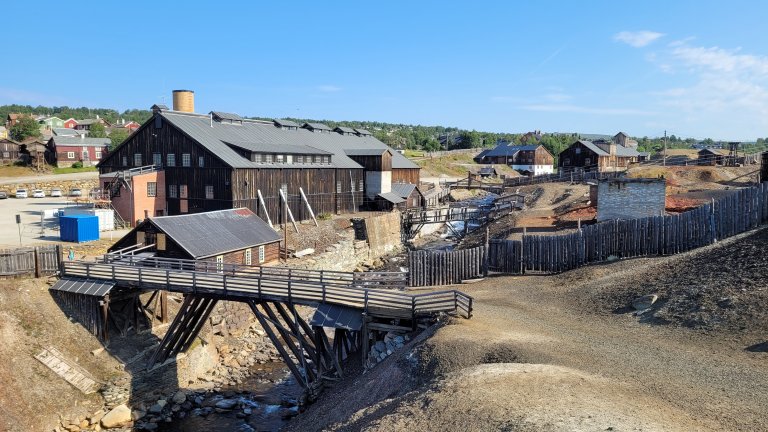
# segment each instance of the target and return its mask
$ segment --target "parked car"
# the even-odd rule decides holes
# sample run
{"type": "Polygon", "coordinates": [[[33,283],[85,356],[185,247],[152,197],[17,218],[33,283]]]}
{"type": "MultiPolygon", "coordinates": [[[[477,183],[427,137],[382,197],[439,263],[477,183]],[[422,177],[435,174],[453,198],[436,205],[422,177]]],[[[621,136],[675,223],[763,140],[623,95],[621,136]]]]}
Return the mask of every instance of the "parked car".
{"type": "Polygon", "coordinates": [[[0,199],[7,199],[8,196],[7,192],[3,191],[0,191],[0,199]]]}
{"type": "Polygon", "coordinates": [[[18,198],[26,198],[28,197],[28,193],[26,189],[17,189],[15,193],[15,197],[18,198]]]}
{"type": "Polygon", "coordinates": [[[43,190],[39,189],[35,189],[34,191],[33,189],[32,197],[35,198],[44,198],[45,196],[45,194],[43,190]]]}
{"type": "Polygon", "coordinates": [[[50,196],[53,197],[62,197],[62,192],[60,188],[53,188],[51,191],[50,196]]]}
{"type": "Polygon", "coordinates": [[[82,190],[78,188],[75,188],[70,190],[69,196],[74,197],[78,197],[82,196],[82,190]]]}

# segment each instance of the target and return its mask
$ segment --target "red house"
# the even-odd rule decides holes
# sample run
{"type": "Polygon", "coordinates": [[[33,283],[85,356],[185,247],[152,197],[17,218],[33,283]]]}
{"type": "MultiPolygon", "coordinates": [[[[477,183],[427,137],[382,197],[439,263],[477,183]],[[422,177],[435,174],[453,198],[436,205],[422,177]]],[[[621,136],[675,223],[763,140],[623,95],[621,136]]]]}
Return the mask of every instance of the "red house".
{"type": "Polygon", "coordinates": [[[107,138],[87,138],[82,135],[78,137],[62,136],[54,136],[48,142],[47,146],[49,150],[50,157],[48,162],[59,167],[69,167],[76,162],[82,162],[83,166],[96,166],[107,154],[111,140],[107,138]]]}
{"type": "Polygon", "coordinates": [[[63,123],[64,128],[73,129],[77,126],[78,122],[73,118],[69,118],[63,123]]]}

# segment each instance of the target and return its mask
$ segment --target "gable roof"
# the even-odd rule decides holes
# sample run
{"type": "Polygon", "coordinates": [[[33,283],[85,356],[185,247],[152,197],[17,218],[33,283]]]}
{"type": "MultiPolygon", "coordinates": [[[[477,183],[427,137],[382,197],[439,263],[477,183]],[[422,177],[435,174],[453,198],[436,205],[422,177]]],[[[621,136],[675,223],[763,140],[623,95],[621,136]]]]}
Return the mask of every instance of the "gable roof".
{"type": "Polygon", "coordinates": [[[299,128],[300,126],[299,124],[290,120],[284,119],[274,119],[273,122],[277,125],[281,127],[299,128]]]}
{"type": "Polygon", "coordinates": [[[382,156],[385,152],[394,153],[386,148],[364,148],[362,149],[344,149],[344,154],[351,156],[382,156]]]}
{"type": "Polygon", "coordinates": [[[85,137],[85,138],[70,136],[54,136],[49,140],[56,146],[96,146],[101,147],[108,146],[112,141],[108,138],[93,138],[85,137]]]}
{"type": "MultiPolygon", "coordinates": [[[[599,156],[609,156],[610,154],[596,145],[590,141],[583,140],[579,140],[575,142],[575,143],[568,147],[569,148],[578,143],[580,143],[587,148],[599,156]]],[[[616,155],[623,157],[634,157],[639,156],[639,152],[636,149],[624,147],[620,145],[616,145],[616,155]]]]}
{"type": "MultiPolygon", "coordinates": [[[[160,111],[155,114],[194,140],[232,168],[263,168],[264,164],[253,162],[243,157],[226,143],[243,143],[266,144],[278,149],[285,145],[296,146],[308,146],[332,154],[331,164],[325,166],[337,168],[362,168],[345,153],[346,149],[374,149],[381,155],[386,149],[392,152],[392,168],[416,169],[420,167],[399,153],[391,150],[386,144],[371,136],[344,135],[328,133],[314,133],[306,129],[288,130],[277,127],[272,122],[244,119],[242,124],[214,123],[212,128],[209,116],[204,115],[171,111],[160,111]]],[[[120,146],[129,144],[132,139],[128,139],[120,146]]],[[[155,116],[146,123],[154,124],[155,116]]]]}
{"type": "Polygon", "coordinates": [[[307,123],[309,122],[302,124],[301,128],[315,130],[324,130],[331,131],[330,127],[324,124],[320,123],[307,123]]]}
{"type": "Polygon", "coordinates": [[[410,196],[414,189],[416,189],[416,185],[411,183],[391,183],[391,189],[392,193],[398,194],[401,198],[406,198],[410,196]]]}
{"type": "Polygon", "coordinates": [[[155,225],[191,256],[195,259],[199,259],[280,241],[280,235],[265,222],[249,209],[245,208],[240,208],[210,212],[149,218],[149,222],[155,225]]]}
{"type": "Polygon", "coordinates": [[[514,156],[517,152],[522,151],[533,151],[537,149],[541,145],[513,145],[501,144],[490,150],[484,154],[484,157],[493,157],[510,156],[514,156]]]}
{"type": "Polygon", "coordinates": [[[279,146],[280,147],[271,144],[242,141],[237,141],[235,142],[226,142],[226,144],[244,149],[250,151],[255,152],[275,154],[295,154],[324,155],[328,155],[332,153],[312,147],[304,145],[291,145],[287,144],[279,146]]]}
{"type": "Polygon", "coordinates": [[[706,149],[702,149],[697,153],[710,153],[715,155],[724,156],[729,156],[730,154],[730,150],[726,149],[718,148],[704,148],[706,149]]]}
{"type": "Polygon", "coordinates": [[[405,202],[406,200],[398,194],[394,192],[384,192],[377,195],[377,196],[382,198],[392,203],[393,204],[397,204],[405,202]]]}
{"type": "Polygon", "coordinates": [[[362,135],[372,135],[372,133],[367,130],[359,128],[357,128],[353,130],[355,130],[357,134],[362,135]]]}
{"type": "Polygon", "coordinates": [[[87,135],[89,131],[85,130],[79,130],[67,128],[52,128],[53,136],[72,136],[87,135]]]}
{"type": "Polygon", "coordinates": [[[339,126],[332,130],[335,132],[346,134],[356,134],[356,133],[355,129],[347,127],[339,126]]]}

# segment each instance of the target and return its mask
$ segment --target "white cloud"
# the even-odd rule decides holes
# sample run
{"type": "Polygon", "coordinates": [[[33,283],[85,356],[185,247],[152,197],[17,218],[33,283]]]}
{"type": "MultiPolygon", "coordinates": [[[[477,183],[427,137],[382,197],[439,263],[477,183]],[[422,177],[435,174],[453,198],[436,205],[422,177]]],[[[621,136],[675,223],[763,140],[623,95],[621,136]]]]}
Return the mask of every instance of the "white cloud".
{"type": "Polygon", "coordinates": [[[334,85],[321,85],[316,87],[316,89],[322,92],[329,93],[331,93],[338,92],[342,90],[342,88],[334,85]]]}
{"type": "Polygon", "coordinates": [[[633,32],[629,31],[623,31],[614,35],[614,40],[622,42],[637,48],[644,47],[665,35],[663,33],[648,31],[637,31],[633,32]]]}

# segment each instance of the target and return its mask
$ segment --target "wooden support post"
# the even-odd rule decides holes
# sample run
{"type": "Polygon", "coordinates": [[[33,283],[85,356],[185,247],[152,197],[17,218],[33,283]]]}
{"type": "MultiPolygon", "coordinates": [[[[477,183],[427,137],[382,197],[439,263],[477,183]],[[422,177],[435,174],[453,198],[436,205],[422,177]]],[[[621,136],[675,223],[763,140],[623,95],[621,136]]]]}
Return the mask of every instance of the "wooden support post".
{"type": "Polygon", "coordinates": [[[257,193],[260,204],[264,212],[267,221],[271,228],[272,227],[273,227],[264,199],[260,190],[257,189],[257,193]]]}
{"type": "Polygon", "coordinates": [[[38,247],[34,247],[34,266],[35,278],[41,278],[40,259],[39,254],[40,252],[38,247]]]}
{"type": "Polygon", "coordinates": [[[109,314],[109,308],[110,298],[109,294],[106,294],[100,303],[101,307],[102,319],[102,337],[105,344],[109,342],[109,331],[108,333],[109,325],[109,320],[108,322],[109,314]]]}
{"type": "Polygon", "coordinates": [[[309,382],[314,379],[314,372],[311,368],[305,367],[305,356],[301,342],[298,336],[293,334],[279,323],[278,318],[266,302],[260,304],[262,309],[266,312],[268,319],[278,332],[296,359],[301,363],[306,375],[306,384],[309,385],[309,382]],[[295,338],[298,344],[298,346],[293,342],[293,338],[295,338]]]}
{"type": "Polygon", "coordinates": [[[251,300],[248,303],[260,324],[275,347],[284,359],[284,361],[293,374],[297,382],[306,390],[309,386],[306,376],[302,374],[293,362],[280,340],[274,332],[263,314],[259,311],[255,302],[251,300]]]}
{"type": "MultiPolygon", "coordinates": [[[[279,194],[283,201],[284,201],[286,212],[292,223],[296,232],[298,233],[299,231],[293,215],[287,200],[287,198],[282,189],[279,189],[279,194]]],[[[287,249],[287,244],[286,247],[287,249]]]]}
{"type": "Polygon", "coordinates": [[[299,343],[300,347],[304,347],[306,350],[308,355],[313,358],[315,357],[315,346],[307,336],[312,335],[311,329],[306,336],[299,327],[298,322],[298,314],[295,308],[290,308],[294,315],[293,317],[290,316],[282,305],[277,302],[272,302],[275,308],[293,333],[299,343]]]}
{"type": "Polygon", "coordinates": [[[299,190],[302,198],[317,228],[318,224],[318,223],[314,213],[302,188],[300,186],[299,190]]]}

